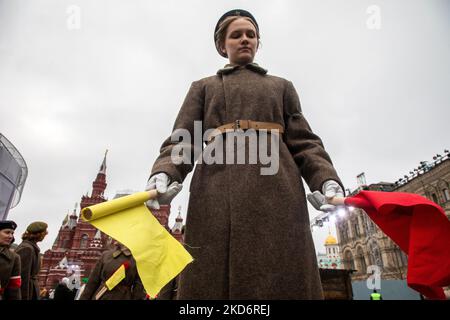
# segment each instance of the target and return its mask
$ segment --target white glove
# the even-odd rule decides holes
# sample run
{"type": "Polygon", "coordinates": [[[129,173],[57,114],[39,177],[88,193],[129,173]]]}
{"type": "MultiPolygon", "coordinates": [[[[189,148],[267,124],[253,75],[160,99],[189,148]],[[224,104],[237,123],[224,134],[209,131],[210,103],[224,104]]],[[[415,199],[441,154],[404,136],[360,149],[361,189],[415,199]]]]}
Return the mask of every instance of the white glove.
{"type": "Polygon", "coordinates": [[[334,197],[343,198],[344,196],[344,192],[342,188],[336,181],[332,180],[328,180],[323,184],[322,191],[322,192],[328,200],[334,197]]]}
{"type": "Polygon", "coordinates": [[[150,178],[145,189],[147,191],[154,190],[156,189],[159,194],[158,198],[154,199],[148,200],[146,204],[149,208],[156,209],[160,209],[160,204],[169,204],[176,195],[180,192],[182,188],[182,184],[180,184],[176,181],[170,184],[170,178],[167,174],[162,172],[155,175],[150,178]]]}
{"type": "Polygon", "coordinates": [[[328,203],[328,199],[329,200],[335,197],[340,197],[338,198],[344,197],[344,192],[341,187],[336,181],[332,180],[327,180],[323,185],[322,190],[322,194],[318,191],[313,192],[312,194],[308,194],[307,197],[308,201],[313,205],[315,209],[326,212],[333,211],[336,209],[336,206],[328,203]]]}

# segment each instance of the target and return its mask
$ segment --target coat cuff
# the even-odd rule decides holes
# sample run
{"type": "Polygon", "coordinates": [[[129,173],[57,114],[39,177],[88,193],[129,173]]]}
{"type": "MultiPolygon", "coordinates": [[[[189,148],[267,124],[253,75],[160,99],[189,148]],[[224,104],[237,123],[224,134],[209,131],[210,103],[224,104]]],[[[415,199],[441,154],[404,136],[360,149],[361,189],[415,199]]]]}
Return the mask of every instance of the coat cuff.
{"type": "Polygon", "coordinates": [[[152,169],[149,179],[153,176],[159,173],[165,173],[171,178],[170,182],[179,181],[177,182],[182,183],[183,180],[180,174],[177,169],[172,165],[174,164],[165,164],[167,165],[161,164],[156,164],[152,169]]]}
{"type": "Polygon", "coordinates": [[[344,192],[344,197],[345,195],[345,190],[344,186],[341,181],[337,175],[333,174],[334,175],[320,175],[322,176],[316,178],[311,182],[310,187],[311,192],[318,191],[321,193],[322,193],[322,189],[325,182],[329,180],[333,180],[337,182],[341,187],[344,192]]]}

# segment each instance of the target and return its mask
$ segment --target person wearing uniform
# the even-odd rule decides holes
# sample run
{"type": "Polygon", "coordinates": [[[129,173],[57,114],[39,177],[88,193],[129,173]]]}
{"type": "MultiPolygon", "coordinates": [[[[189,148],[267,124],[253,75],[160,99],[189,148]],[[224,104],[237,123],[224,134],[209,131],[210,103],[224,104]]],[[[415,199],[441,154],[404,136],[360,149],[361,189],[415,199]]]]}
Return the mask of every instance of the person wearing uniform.
{"type": "Polygon", "coordinates": [[[378,290],[374,289],[370,296],[370,300],[383,300],[381,294],[376,291],[378,290]]]}
{"type": "Polygon", "coordinates": [[[82,284],[78,290],[77,291],[75,298],[75,300],[80,300],[80,298],[85,288],[88,281],[88,278],[84,277],[81,280],[82,284]]]}
{"type": "Polygon", "coordinates": [[[40,250],[37,243],[43,240],[48,233],[47,230],[48,225],[44,222],[37,221],[30,224],[22,236],[23,241],[19,245],[15,251],[20,257],[21,261],[21,273],[22,283],[21,288],[22,300],[38,300],[40,291],[39,289],[38,276],[41,266],[40,250]]]}
{"type": "Polygon", "coordinates": [[[57,301],[73,301],[75,298],[76,294],[76,290],[74,289],[70,289],[70,279],[66,277],[65,276],[57,286],[56,286],[54,294],[54,300],[57,301]]]}
{"type": "Polygon", "coordinates": [[[142,283],[137,271],[136,262],[129,249],[120,243],[116,242],[113,249],[105,251],[99,259],[91,273],[82,293],[79,300],[143,300],[146,296],[142,283]],[[124,263],[128,266],[125,272],[125,278],[111,290],[105,290],[105,283],[124,263]]]}
{"type": "Polygon", "coordinates": [[[160,195],[157,200],[151,200],[146,204],[151,208],[158,208],[160,204],[168,204],[181,189],[181,184],[194,166],[196,160],[202,157],[204,161],[198,161],[192,177],[185,235],[186,248],[195,260],[180,273],[177,299],[324,299],[311,231],[305,192],[302,177],[309,186],[310,190],[324,193],[327,197],[344,196],[343,187],[321,140],[311,129],[301,108],[299,97],[291,81],[269,74],[266,69],[254,62],[260,39],[260,29],[253,15],[247,11],[238,9],[227,12],[219,20],[214,31],[214,41],[218,53],[230,62],[214,75],[193,82],[182,105],[172,130],[172,135],[163,142],[147,183],[146,190],[157,190],[160,195]],[[245,161],[236,160],[235,150],[243,150],[245,161]],[[274,162],[268,164],[264,157],[271,149],[274,162]],[[180,135],[186,132],[190,134],[190,142],[183,136],[180,144],[180,135]],[[195,137],[202,134],[204,139],[197,145],[195,137]]]}
{"type": "Polygon", "coordinates": [[[21,300],[21,294],[20,288],[21,284],[21,277],[20,273],[21,269],[21,263],[19,255],[9,249],[14,240],[14,232],[17,226],[15,222],[7,220],[4,221],[0,221],[0,300],[21,300]]]}

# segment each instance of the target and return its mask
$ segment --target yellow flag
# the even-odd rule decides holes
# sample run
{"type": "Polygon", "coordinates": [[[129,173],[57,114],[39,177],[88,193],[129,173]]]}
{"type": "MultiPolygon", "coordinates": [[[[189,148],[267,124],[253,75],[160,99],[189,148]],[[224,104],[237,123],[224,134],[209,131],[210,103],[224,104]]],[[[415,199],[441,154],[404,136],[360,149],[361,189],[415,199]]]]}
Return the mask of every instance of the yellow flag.
{"type": "Polygon", "coordinates": [[[124,265],[122,264],[113,274],[105,283],[106,287],[109,289],[107,290],[111,290],[118,284],[126,277],[126,271],[124,265]]]}
{"type": "Polygon", "coordinates": [[[181,272],[187,265],[193,261],[192,257],[185,249],[157,220],[144,204],[151,196],[151,192],[141,192],[88,207],[82,210],[82,219],[89,222],[97,228],[123,244],[129,248],[136,262],[138,272],[146,292],[151,296],[156,296],[162,288],[181,272]]]}

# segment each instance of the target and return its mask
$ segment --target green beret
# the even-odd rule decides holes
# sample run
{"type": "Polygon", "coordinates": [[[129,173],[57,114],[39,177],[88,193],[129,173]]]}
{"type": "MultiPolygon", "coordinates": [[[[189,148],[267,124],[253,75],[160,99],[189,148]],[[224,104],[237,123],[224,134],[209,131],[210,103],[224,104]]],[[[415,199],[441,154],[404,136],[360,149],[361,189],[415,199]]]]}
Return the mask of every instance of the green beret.
{"type": "Polygon", "coordinates": [[[30,233],[40,233],[46,231],[48,226],[47,223],[39,221],[37,221],[32,223],[27,227],[26,231],[30,233]]]}

